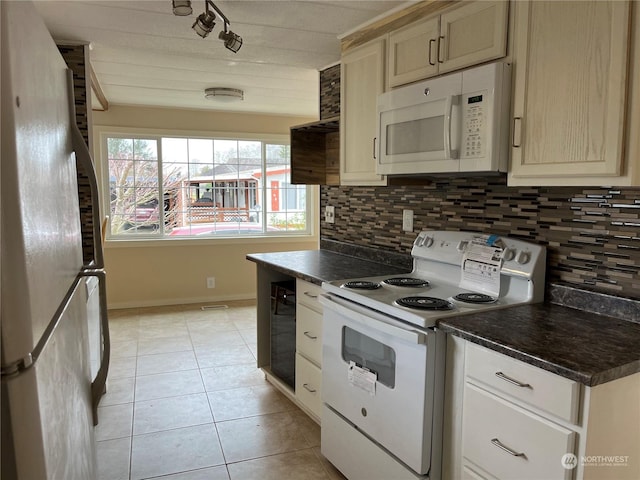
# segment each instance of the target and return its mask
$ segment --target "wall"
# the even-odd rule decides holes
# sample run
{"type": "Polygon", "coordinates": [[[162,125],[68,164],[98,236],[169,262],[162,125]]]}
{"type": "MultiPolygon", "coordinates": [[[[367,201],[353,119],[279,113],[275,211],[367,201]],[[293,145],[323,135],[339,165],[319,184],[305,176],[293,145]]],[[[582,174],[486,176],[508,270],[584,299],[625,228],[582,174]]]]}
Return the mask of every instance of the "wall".
{"type": "Polygon", "coordinates": [[[548,281],[568,283],[579,287],[640,299],[640,188],[520,187],[507,187],[505,177],[442,179],[423,186],[375,187],[321,187],[321,208],[332,204],[335,208],[336,224],[321,223],[321,245],[325,240],[370,247],[379,251],[409,254],[416,232],[427,229],[486,231],[543,244],[548,247],[547,276],[548,281]],[[402,233],[402,209],[414,209],[414,233],[402,233]]]}
{"type": "MultiPolygon", "coordinates": [[[[318,249],[318,231],[312,235],[287,239],[241,239],[225,240],[219,239],[187,241],[183,240],[107,242],[105,248],[105,260],[107,273],[108,303],[110,308],[118,308],[198,302],[208,302],[254,298],[256,289],[256,265],[245,259],[246,254],[273,251],[318,249]],[[206,289],[206,279],[209,275],[216,277],[216,289],[206,289]]],[[[289,126],[315,121],[311,118],[226,113],[222,112],[117,106],[111,106],[107,112],[93,111],[94,145],[99,145],[99,132],[111,128],[143,128],[174,132],[198,132],[272,134],[289,134],[289,126]]],[[[317,215],[318,191],[314,188],[314,215],[317,215]]],[[[99,155],[95,155],[96,161],[100,161],[99,155]]]]}

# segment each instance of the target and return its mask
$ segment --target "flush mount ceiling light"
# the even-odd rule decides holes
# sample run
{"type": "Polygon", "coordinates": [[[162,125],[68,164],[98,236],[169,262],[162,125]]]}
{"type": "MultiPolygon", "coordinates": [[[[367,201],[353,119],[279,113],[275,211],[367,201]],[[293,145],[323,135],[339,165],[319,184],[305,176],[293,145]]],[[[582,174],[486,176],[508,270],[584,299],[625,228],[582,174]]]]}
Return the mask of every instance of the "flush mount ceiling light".
{"type": "Polygon", "coordinates": [[[187,16],[192,14],[193,10],[191,4],[191,0],[172,0],[173,11],[174,15],[179,16],[187,16]]]}
{"type": "Polygon", "coordinates": [[[238,89],[223,87],[213,87],[205,89],[205,98],[216,101],[228,103],[238,101],[242,101],[244,97],[244,93],[242,89],[238,89]]]}
{"type": "MultiPolygon", "coordinates": [[[[205,12],[199,15],[192,26],[194,30],[200,37],[205,38],[210,34],[215,26],[216,14],[223,20],[224,24],[223,30],[219,35],[219,39],[223,41],[225,48],[237,54],[243,43],[242,37],[230,30],[230,22],[215,4],[210,0],[205,0],[205,12]]],[[[182,16],[190,15],[193,11],[190,0],[172,0],[173,12],[175,15],[182,16]]]]}

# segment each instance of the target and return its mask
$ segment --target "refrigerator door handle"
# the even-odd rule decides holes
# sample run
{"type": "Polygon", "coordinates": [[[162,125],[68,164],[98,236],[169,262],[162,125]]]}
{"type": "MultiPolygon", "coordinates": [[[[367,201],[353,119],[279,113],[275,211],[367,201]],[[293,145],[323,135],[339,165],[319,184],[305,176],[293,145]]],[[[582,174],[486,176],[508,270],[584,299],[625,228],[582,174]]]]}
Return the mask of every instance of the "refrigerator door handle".
{"type": "Polygon", "coordinates": [[[0,376],[3,382],[17,378],[34,366],[64,316],[73,296],[75,295],[82,280],[82,276],[78,274],[47,326],[35,347],[32,351],[20,359],[1,366],[0,376]]]}
{"type": "Polygon", "coordinates": [[[76,123],[75,102],[73,83],[73,70],[68,69],[69,100],[70,106],[72,142],[76,156],[76,160],[84,169],[87,175],[91,191],[94,251],[94,258],[88,265],[84,265],[80,273],[81,276],[94,276],[99,279],[100,322],[102,341],[102,352],[100,366],[91,386],[93,418],[94,425],[98,425],[98,416],[97,411],[100,400],[106,391],[106,383],[110,359],[110,340],[106,298],[106,275],[104,269],[104,262],[100,216],[99,210],[97,176],[90,152],[76,123]]]}

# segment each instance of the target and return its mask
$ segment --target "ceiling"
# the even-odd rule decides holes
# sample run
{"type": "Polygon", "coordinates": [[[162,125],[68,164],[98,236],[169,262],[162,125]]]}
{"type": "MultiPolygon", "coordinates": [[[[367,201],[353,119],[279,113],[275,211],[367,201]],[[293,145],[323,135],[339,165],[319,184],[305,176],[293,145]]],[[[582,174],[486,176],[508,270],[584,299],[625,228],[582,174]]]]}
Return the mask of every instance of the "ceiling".
{"type": "Polygon", "coordinates": [[[212,33],[204,40],[190,27],[205,8],[205,0],[192,0],[193,14],[185,17],[173,16],[171,0],[108,0],[68,1],[46,0],[34,2],[56,42],[89,42],[91,64],[100,87],[110,105],[133,105],[217,110],[310,116],[318,115],[318,71],[340,60],[340,40],[336,37],[406,2],[381,0],[261,0],[257,1],[231,0],[214,1],[216,5],[229,20],[231,30],[243,37],[243,47],[235,54],[225,48],[218,36],[223,24],[219,17],[212,33]],[[217,86],[244,89],[244,100],[232,103],[220,103],[204,98],[204,89],[217,86]]]}

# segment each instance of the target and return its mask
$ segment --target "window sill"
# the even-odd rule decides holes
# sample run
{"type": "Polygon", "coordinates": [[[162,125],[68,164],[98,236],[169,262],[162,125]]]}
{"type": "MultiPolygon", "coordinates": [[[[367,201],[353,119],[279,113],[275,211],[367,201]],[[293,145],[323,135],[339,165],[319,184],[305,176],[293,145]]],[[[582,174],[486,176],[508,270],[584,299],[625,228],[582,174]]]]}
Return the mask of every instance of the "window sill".
{"type": "Polygon", "coordinates": [[[285,236],[265,235],[261,236],[202,238],[171,238],[153,239],[149,238],[129,239],[106,239],[104,249],[119,248],[160,247],[164,248],[169,247],[178,247],[208,245],[229,245],[250,244],[293,243],[318,241],[317,235],[305,233],[300,234],[290,234],[285,236]]]}

